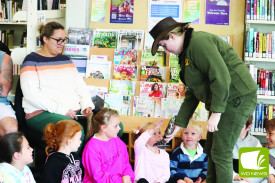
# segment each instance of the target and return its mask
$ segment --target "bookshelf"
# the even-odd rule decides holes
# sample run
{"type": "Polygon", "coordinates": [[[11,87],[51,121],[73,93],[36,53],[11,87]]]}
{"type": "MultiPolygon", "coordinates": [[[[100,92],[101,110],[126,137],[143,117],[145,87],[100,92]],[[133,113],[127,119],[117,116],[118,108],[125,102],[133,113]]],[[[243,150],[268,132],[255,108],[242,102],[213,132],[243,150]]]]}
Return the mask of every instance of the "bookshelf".
{"type": "MultiPolygon", "coordinates": [[[[139,127],[144,123],[151,121],[156,122],[161,119],[165,120],[164,121],[161,127],[161,131],[163,135],[165,133],[164,132],[170,119],[163,118],[143,117],[133,116],[133,111],[131,110],[131,114],[130,116],[122,115],[120,117],[123,124],[124,129],[124,133],[122,137],[122,139],[126,144],[127,146],[130,159],[130,162],[134,162],[134,140],[135,140],[132,134],[132,130],[137,128],[139,127]]],[[[114,49],[108,48],[97,48],[91,47],[90,50],[90,55],[107,55],[109,60],[113,62],[114,56],[114,49]]],[[[100,87],[107,87],[109,91],[110,80],[113,80],[111,79],[102,79],[88,78],[84,78],[85,83],[88,85],[100,87]]],[[[171,148],[167,148],[165,151],[170,152],[174,149],[179,146],[182,141],[181,139],[181,135],[180,130],[177,135],[171,141],[171,148]]],[[[140,73],[139,71],[138,79],[136,82],[136,88],[135,95],[139,97],[140,91],[140,80],[139,82],[140,77],[140,73]]],[[[166,81],[169,81],[170,71],[168,64],[169,62],[169,54],[167,54],[166,64],[167,70],[166,77],[166,81]]],[[[207,122],[203,121],[200,122],[204,130],[203,131],[202,139],[206,139],[206,132],[207,134],[206,126],[207,122]]],[[[140,67],[141,50],[138,50],[138,60],[137,65],[139,69],[140,67]]],[[[132,110],[133,108],[133,96],[132,98],[131,107],[132,110]]],[[[112,68],[111,71],[111,75],[112,77],[113,72],[112,68]]]]}
{"type": "MultiPolygon", "coordinates": [[[[272,85],[274,85],[273,76],[273,72],[275,72],[275,59],[273,49],[273,41],[274,37],[268,38],[263,38],[266,37],[273,32],[275,27],[274,6],[271,2],[261,9],[261,14],[256,13],[258,8],[261,8],[262,4],[262,0],[256,1],[252,4],[246,4],[246,16],[245,25],[246,35],[245,33],[246,42],[244,45],[245,55],[244,59],[247,64],[253,65],[252,67],[266,71],[272,71],[272,84],[265,83],[264,91],[271,89],[273,90],[272,85]],[[268,39],[272,39],[271,43],[272,47],[268,49],[268,39]],[[270,58],[268,55],[268,51],[272,52],[270,58]],[[262,54],[265,50],[267,55],[262,54]],[[266,42],[266,50],[264,48],[266,42]],[[257,2],[260,3],[260,5],[257,5],[257,2]],[[261,40],[261,35],[263,37],[261,40]],[[271,87],[269,88],[269,84],[271,87]]],[[[275,96],[271,96],[269,92],[258,93],[257,98],[258,104],[265,105],[275,105],[275,96]]],[[[251,132],[251,134],[256,136],[262,143],[267,142],[265,138],[266,134],[263,129],[259,131],[251,132]]],[[[257,83],[260,84],[259,88],[263,87],[261,73],[259,75],[259,71],[253,70],[255,71],[251,73],[257,83]]],[[[258,125],[261,120],[264,125],[264,119],[266,114],[266,110],[262,112],[264,116],[262,120],[254,119],[254,124],[258,125]]],[[[268,109],[267,116],[270,120],[270,109],[268,109]]],[[[266,77],[265,80],[267,79],[269,83],[271,79],[266,77]]],[[[256,111],[259,115],[261,113],[256,110],[256,111]]]]}

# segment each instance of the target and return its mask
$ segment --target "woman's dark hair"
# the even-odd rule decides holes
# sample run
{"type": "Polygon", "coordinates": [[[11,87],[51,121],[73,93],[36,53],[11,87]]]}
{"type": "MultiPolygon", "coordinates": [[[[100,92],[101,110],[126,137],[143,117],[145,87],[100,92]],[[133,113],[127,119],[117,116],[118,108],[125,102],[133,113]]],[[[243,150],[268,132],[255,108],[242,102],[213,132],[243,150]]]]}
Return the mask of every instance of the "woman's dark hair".
{"type": "Polygon", "coordinates": [[[271,131],[275,130],[275,118],[272,119],[267,121],[267,123],[265,125],[266,131],[271,131]]]}
{"type": "Polygon", "coordinates": [[[46,36],[44,37],[49,37],[53,35],[54,31],[60,29],[64,30],[64,26],[57,22],[50,22],[44,25],[40,25],[38,29],[38,30],[40,34],[40,40],[42,45],[44,44],[43,37],[46,36]]]}
{"type": "Polygon", "coordinates": [[[159,88],[160,88],[158,84],[159,83],[154,83],[151,88],[151,91],[155,91],[154,90],[155,85],[157,85],[159,90],[159,88]]]}
{"type": "Polygon", "coordinates": [[[23,134],[19,132],[14,132],[16,133],[10,133],[5,135],[0,138],[0,148],[1,146],[0,155],[0,162],[2,162],[11,163],[12,161],[13,154],[16,152],[21,152],[22,148],[23,136],[24,136],[23,134]]]}

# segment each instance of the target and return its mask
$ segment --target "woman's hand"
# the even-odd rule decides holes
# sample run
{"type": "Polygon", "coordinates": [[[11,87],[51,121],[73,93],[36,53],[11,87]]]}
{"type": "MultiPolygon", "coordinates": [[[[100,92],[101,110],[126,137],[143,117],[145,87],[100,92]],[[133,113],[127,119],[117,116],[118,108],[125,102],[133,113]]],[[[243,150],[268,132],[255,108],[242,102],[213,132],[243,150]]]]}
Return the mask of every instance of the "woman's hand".
{"type": "Polygon", "coordinates": [[[73,110],[71,109],[70,108],[66,114],[66,116],[72,119],[78,120],[76,119],[78,119],[76,115],[76,112],[73,110]]]}
{"type": "Polygon", "coordinates": [[[207,123],[207,131],[212,132],[218,131],[218,127],[217,127],[220,120],[221,114],[222,113],[212,113],[207,123]]]}
{"type": "Polygon", "coordinates": [[[82,113],[84,115],[88,115],[92,112],[92,108],[91,107],[87,107],[89,108],[84,109],[82,113]]]}
{"type": "Polygon", "coordinates": [[[129,175],[124,175],[126,176],[122,176],[122,183],[131,183],[131,179],[129,175]]]}
{"type": "Polygon", "coordinates": [[[176,182],[179,183],[186,183],[184,180],[180,179],[176,182]]]}
{"type": "Polygon", "coordinates": [[[164,139],[166,142],[167,143],[177,134],[180,129],[180,127],[176,125],[175,124],[174,132],[173,130],[172,134],[166,136],[166,138],[164,139]]]}

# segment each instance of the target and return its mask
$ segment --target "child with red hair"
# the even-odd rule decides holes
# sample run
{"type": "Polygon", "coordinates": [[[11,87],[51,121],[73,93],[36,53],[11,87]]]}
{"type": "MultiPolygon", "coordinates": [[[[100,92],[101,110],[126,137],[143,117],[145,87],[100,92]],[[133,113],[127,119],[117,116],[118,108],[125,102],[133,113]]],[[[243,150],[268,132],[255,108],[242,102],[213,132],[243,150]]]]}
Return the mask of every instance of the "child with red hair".
{"type": "Polygon", "coordinates": [[[47,146],[45,150],[48,157],[45,164],[43,179],[44,182],[58,183],[63,182],[78,183],[82,182],[82,176],[81,161],[75,152],[77,151],[81,144],[81,135],[82,137],[81,127],[78,123],[72,120],[62,120],[55,124],[51,123],[46,126],[44,130],[44,135],[47,146]]]}

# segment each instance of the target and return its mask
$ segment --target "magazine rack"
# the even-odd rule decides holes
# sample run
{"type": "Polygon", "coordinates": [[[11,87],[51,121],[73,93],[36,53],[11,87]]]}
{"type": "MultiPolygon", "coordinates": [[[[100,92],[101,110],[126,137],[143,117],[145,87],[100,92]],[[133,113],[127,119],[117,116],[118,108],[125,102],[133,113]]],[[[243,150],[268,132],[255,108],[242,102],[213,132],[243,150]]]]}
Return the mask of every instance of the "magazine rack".
{"type": "MultiPolygon", "coordinates": [[[[170,119],[162,118],[143,117],[133,116],[133,111],[131,110],[131,115],[129,116],[121,115],[120,117],[124,127],[124,133],[122,137],[123,141],[126,143],[128,150],[130,161],[130,162],[134,162],[134,141],[135,139],[132,133],[133,129],[137,129],[139,127],[144,123],[149,122],[156,122],[161,119],[165,120],[164,121],[161,127],[161,130],[162,134],[163,134],[170,119]]],[[[107,55],[109,61],[113,61],[114,59],[114,49],[108,48],[96,48],[92,47],[91,49],[90,47],[90,55],[107,55]]],[[[84,78],[84,80],[88,86],[89,85],[100,87],[106,87],[109,91],[110,80],[113,80],[111,79],[100,79],[88,78],[84,78]]],[[[182,141],[181,137],[181,133],[179,132],[176,136],[170,143],[172,147],[166,148],[166,152],[170,152],[180,145],[182,141]]],[[[138,79],[136,83],[136,88],[135,95],[138,96],[140,95],[140,85],[141,81],[139,81],[140,79],[140,66],[141,50],[138,50],[138,59],[137,66],[139,70],[138,79]]],[[[169,81],[170,72],[169,61],[169,54],[167,54],[166,65],[166,81],[169,81]]],[[[202,136],[203,139],[206,139],[206,122],[202,121],[201,124],[204,130],[203,129],[204,132],[202,136]]],[[[134,109],[133,108],[133,103],[134,97],[131,97],[132,102],[131,103],[131,109],[134,109]]],[[[113,62],[110,75],[113,76],[113,62]]]]}

